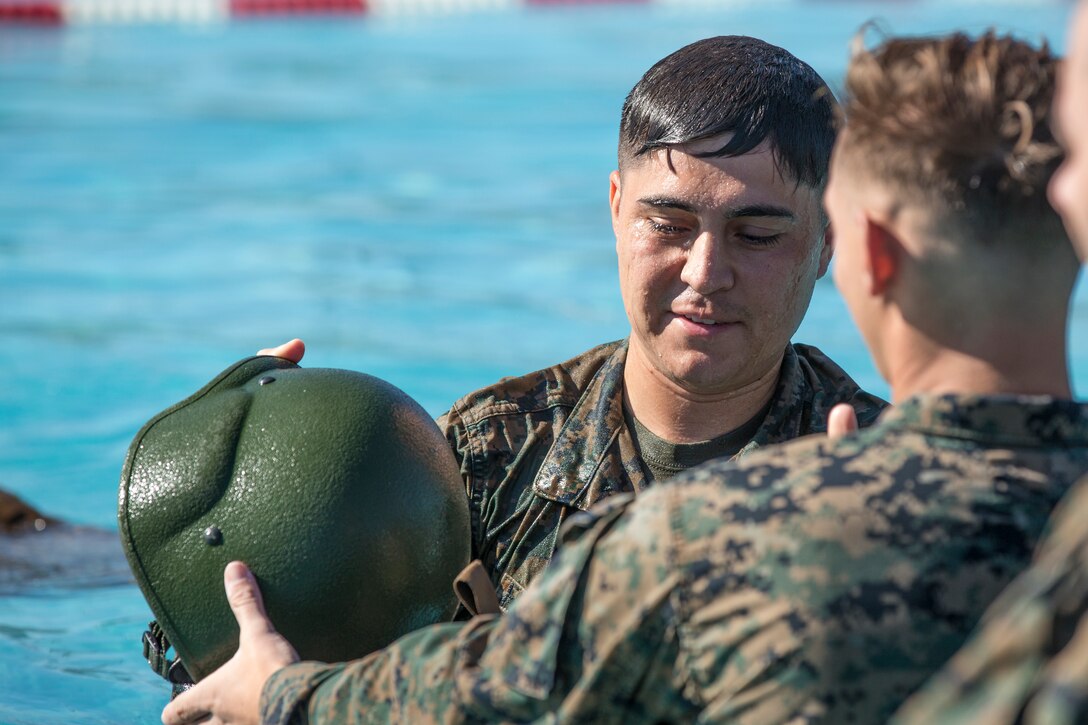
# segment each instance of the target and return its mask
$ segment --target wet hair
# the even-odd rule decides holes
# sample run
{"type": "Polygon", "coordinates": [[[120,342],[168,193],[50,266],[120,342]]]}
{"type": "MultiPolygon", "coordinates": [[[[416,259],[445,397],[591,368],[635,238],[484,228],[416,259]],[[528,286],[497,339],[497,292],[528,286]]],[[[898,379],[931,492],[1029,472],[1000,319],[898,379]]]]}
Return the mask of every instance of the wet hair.
{"type": "Polygon", "coordinates": [[[747,36],[722,36],[697,41],[665,57],[648,70],[625,98],[620,125],[619,164],[621,169],[644,153],[730,133],[732,137],[721,148],[697,155],[704,157],[739,156],[769,138],[777,167],[795,181],[819,188],[825,183],[835,132],[835,100],[823,80],[811,67],[783,49],[747,36]]]}
{"type": "Polygon", "coordinates": [[[909,37],[886,40],[870,51],[865,49],[859,33],[846,77],[844,108],[846,123],[842,152],[853,169],[883,183],[901,199],[918,201],[941,213],[940,223],[957,225],[960,231],[980,238],[1022,235],[1030,228],[1030,236],[1063,239],[1060,220],[1047,201],[1046,186],[1062,160],[1062,152],[1053,135],[1049,119],[1059,61],[1044,43],[1038,48],[1009,36],[997,36],[992,30],[973,40],[962,32],[935,38],[909,37]]]}

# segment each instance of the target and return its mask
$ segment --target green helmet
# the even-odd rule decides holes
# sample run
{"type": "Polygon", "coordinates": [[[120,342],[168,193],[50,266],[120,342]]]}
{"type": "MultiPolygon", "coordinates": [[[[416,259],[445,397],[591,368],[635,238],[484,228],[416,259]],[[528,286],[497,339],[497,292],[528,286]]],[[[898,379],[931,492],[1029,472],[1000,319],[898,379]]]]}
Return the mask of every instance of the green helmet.
{"type": "Polygon", "coordinates": [[[469,560],[470,536],[467,500],[455,458],[434,421],[406,393],[375,377],[341,369],[303,369],[284,359],[257,356],[233,365],[194,395],[154,417],[139,431],[128,451],[120,482],[119,527],[126,556],[160,629],[190,675],[197,682],[227,661],[238,647],[237,626],[223,591],[222,572],[229,560],[244,560],[259,582],[270,619],[306,660],[342,661],[360,657],[417,628],[452,617],[456,604],[452,581],[469,560]]]}

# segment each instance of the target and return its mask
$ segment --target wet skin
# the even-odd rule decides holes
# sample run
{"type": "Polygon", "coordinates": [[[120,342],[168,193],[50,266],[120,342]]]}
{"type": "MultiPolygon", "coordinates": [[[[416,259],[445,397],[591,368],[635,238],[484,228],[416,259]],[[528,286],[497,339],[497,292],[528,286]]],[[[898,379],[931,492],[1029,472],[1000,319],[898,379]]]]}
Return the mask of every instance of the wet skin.
{"type": "Polygon", "coordinates": [[[819,192],[782,175],[766,142],[739,157],[703,158],[691,155],[721,147],[723,137],[647,153],[611,176],[611,205],[622,297],[632,330],[629,364],[642,365],[648,373],[689,394],[708,396],[732,393],[775,374],[785,347],[805,315],[816,279],[825,273],[833,251],[829,239],[825,239],[819,192]]]}

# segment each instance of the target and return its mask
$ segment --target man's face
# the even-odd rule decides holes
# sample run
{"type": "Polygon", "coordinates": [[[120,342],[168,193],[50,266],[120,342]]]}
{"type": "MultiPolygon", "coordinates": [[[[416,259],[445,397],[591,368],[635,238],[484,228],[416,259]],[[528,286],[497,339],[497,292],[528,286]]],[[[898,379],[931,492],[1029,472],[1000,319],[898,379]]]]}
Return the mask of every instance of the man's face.
{"type": "Polygon", "coordinates": [[[1061,215],[1082,261],[1088,260],[1088,128],[1083,119],[1088,110],[1088,9],[1082,4],[1078,10],[1071,32],[1068,57],[1060,74],[1056,102],[1056,116],[1059,134],[1066,153],[1065,161],[1051,180],[1049,191],[1050,201],[1061,215]]]}
{"type": "Polygon", "coordinates": [[[689,154],[720,148],[727,138],[717,137],[676,148],[655,150],[639,158],[612,175],[611,204],[623,301],[632,328],[631,355],[639,355],[655,371],[688,393],[713,395],[739,390],[761,378],[778,363],[809,304],[815,280],[824,273],[831,256],[831,244],[825,244],[818,192],[779,174],[768,142],[739,157],[698,158],[689,154]]]}

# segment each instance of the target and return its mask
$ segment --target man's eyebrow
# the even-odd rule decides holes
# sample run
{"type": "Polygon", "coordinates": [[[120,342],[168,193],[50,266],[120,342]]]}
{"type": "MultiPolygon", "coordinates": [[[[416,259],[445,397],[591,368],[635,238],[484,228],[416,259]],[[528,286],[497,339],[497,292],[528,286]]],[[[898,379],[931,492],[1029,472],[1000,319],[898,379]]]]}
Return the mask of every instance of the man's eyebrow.
{"type": "Polygon", "coordinates": [[[639,200],[639,203],[646,206],[663,209],[674,209],[695,214],[696,212],[695,207],[687,203],[677,199],[669,197],[647,197],[639,200]]]}
{"type": "Polygon", "coordinates": [[[730,211],[727,216],[731,219],[750,217],[771,217],[784,218],[792,221],[796,221],[796,216],[793,211],[785,207],[767,204],[754,204],[741,207],[730,211]]]}
{"type": "MultiPolygon", "coordinates": [[[[729,210],[726,216],[730,219],[757,217],[766,217],[783,218],[793,222],[797,219],[794,212],[786,207],[769,204],[752,204],[729,210]]],[[[690,213],[698,213],[695,207],[681,200],[670,197],[648,197],[638,200],[641,204],[655,208],[679,210],[690,213]]]]}

